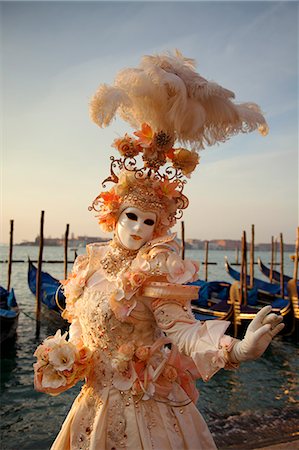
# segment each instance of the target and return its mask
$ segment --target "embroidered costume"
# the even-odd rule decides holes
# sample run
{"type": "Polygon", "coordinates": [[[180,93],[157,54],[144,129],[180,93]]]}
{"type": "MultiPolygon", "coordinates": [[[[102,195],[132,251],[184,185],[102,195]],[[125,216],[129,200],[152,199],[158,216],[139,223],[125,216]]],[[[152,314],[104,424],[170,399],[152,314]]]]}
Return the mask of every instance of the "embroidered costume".
{"type": "Polygon", "coordinates": [[[63,282],[67,305],[62,315],[70,322],[69,339],[58,331],[54,337],[47,338],[36,350],[35,385],[37,390],[55,395],[71,387],[82,378],[86,382],[73,405],[51,450],[93,450],[127,448],[133,450],[216,449],[213,438],[195,405],[198,395],[195,385],[197,377],[207,381],[221,368],[230,369],[238,367],[239,362],[260,356],[272,339],[282,328],[281,320],[266,307],[251,324],[243,340],[239,341],[224,334],[229,322],[215,320],[202,323],[195,320],[189,302],[198,297],[198,287],[185,284],[197,280],[198,265],[193,261],[181,259],[175,237],[169,231],[189,203],[183,192],[185,182],[200,161],[195,149],[221,141],[240,131],[250,131],[259,127],[262,134],[266,133],[266,123],[257,106],[252,104],[234,105],[231,100],[233,93],[200,77],[194,70],[193,61],[177,55],[145,57],[140,69],[127,69],[119,74],[113,87],[101,86],[91,103],[91,117],[101,126],[107,125],[117,112],[131,124],[141,126],[141,130],[116,140],[113,144],[122,156],[118,159],[111,157],[111,174],[103,183],[114,182],[112,189],[99,193],[89,209],[97,211],[99,223],[105,231],[114,231],[114,239],[107,244],[94,244],[87,246],[87,255],[77,257],[71,275],[63,282]],[[194,145],[192,150],[174,146],[178,141],[194,145]]]}

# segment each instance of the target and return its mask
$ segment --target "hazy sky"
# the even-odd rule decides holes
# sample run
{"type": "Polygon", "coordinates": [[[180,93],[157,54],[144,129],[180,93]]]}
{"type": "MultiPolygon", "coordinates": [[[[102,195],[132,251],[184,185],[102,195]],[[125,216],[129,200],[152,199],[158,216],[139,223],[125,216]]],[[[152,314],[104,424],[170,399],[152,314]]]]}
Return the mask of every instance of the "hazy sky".
{"type": "Polygon", "coordinates": [[[97,225],[97,221],[87,209],[93,198],[98,194],[101,181],[108,175],[111,144],[114,138],[132,129],[119,120],[103,131],[89,120],[88,102],[100,83],[112,83],[116,72],[127,66],[136,67],[142,55],[178,48],[186,56],[196,58],[201,75],[235,92],[237,101],[253,101],[261,105],[270,126],[270,133],[266,139],[255,133],[235,137],[225,144],[207,149],[201,153],[201,164],[185,190],[191,203],[184,215],[187,237],[203,239],[226,238],[239,239],[244,228],[249,232],[252,222],[256,227],[256,242],[266,241],[282,232],[286,242],[293,242],[298,221],[298,2],[25,2],[1,2],[2,106],[2,213],[1,242],[8,242],[9,219],[15,219],[15,241],[32,240],[39,232],[40,210],[45,209],[45,236],[62,236],[66,223],[70,223],[70,231],[78,235],[104,236],[97,225]]]}

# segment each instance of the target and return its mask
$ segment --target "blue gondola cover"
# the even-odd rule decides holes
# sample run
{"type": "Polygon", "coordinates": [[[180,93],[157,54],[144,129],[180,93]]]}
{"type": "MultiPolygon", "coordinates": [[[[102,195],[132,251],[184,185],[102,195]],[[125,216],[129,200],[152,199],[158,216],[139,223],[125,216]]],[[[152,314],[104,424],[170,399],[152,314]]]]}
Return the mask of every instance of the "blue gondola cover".
{"type": "MultiPolygon", "coordinates": [[[[41,272],[41,300],[49,309],[59,311],[55,298],[56,292],[60,285],[59,281],[46,272],[41,272]]],[[[32,264],[29,259],[28,280],[29,287],[34,296],[36,293],[36,284],[37,268],[32,264]]],[[[58,298],[60,304],[64,304],[65,300],[63,293],[59,289],[58,298]]]]}

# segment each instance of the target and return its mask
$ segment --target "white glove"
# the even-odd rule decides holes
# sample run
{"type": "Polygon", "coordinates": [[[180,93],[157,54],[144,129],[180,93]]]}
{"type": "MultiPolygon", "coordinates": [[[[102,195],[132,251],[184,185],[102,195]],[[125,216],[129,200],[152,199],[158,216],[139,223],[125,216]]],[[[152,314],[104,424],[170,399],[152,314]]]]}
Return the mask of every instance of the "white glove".
{"type": "Polygon", "coordinates": [[[273,337],[279,333],[284,328],[284,324],[282,322],[283,318],[273,313],[269,314],[273,308],[269,305],[262,308],[257,314],[248,327],[243,340],[237,342],[230,353],[230,360],[235,363],[250,360],[254,360],[260,357],[264,352],[270,343],[273,337]]]}

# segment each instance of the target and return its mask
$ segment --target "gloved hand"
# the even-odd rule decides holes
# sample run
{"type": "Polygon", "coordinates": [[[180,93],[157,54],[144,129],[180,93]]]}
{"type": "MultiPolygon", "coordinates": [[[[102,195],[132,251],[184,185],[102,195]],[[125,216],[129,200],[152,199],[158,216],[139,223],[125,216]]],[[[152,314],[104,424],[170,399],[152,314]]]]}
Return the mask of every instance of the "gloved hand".
{"type": "Polygon", "coordinates": [[[234,363],[257,359],[262,355],[270,343],[273,337],[279,333],[284,328],[284,324],[282,322],[283,318],[273,313],[269,314],[273,308],[269,305],[262,308],[257,314],[248,327],[243,340],[236,342],[229,355],[230,360],[234,363]]]}

